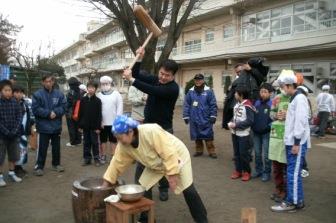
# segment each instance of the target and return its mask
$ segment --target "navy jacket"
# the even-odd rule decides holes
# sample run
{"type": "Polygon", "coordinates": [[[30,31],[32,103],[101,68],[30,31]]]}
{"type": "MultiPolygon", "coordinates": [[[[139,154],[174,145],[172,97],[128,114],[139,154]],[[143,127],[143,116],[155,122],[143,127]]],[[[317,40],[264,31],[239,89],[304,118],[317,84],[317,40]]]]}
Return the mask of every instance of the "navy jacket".
{"type": "Polygon", "coordinates": [[[41,133],[50,134],[56,134],[61,132],[62,128],[62,117],[65,113],[66,107],[66,100],[62,92],[58,90],[54,89],[50,92],[44,88],[37,91],[33,94],[32,101],[32,109],[35,116],[37,132],[41,133]],[[52,110],[56,114],[56,118],[52,119],[50,117],[52,110]]]}
{"type": "Polygon", "coordinates": [[[272,104],[272,100],[263,101],[259,99],[255,103],[255,105],[254,105],[257,111],[256,115],[255,113],[254,123],[252,127],[253,131],[258,134],[264,134],[270,132],[271,128],[272,119],[270,117],[270,112],[272,104]]]}

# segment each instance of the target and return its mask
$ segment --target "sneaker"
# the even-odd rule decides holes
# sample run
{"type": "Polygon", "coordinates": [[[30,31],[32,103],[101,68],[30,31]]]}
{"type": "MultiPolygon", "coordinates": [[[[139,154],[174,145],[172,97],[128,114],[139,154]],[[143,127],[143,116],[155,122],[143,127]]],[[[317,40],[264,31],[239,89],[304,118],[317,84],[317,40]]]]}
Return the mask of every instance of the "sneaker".
{"type": "Polygon", "coordinates": [[[5,187],[7,185],[3,178],[3,176],[1,176],[0,179],[0,187],[5,187]]]}
{"type": "Polygon", "coordinates": [[[217,159],[217,154],[215,153],[211,153],[213,154],[209,154],[209,157],[213,159],[217,159]]]}
{"type": "Polygon", "coordinates": [[[64,172],[65,169],[60,165],[56,165],[58,166],[52,166],[52,170],[53,170],[57,172],[64,172]]]}
{"type": "Polygon", "coordinates": [[[21,178],[17,177],[15,173],[11,174],[8,174],[9,179],[13,181],[14,182],[19,183],[23,180],[21,178]]]}
{"type": "Polygon", "coordinates": [[[301,177],[305,178],[309,176],[309,171],[304,169],[302,169],[301,173],[301,177]]]}
{"type": "Polygon", "coordinates": [[[44,174],[43,170],[41,169],[35,169],[34,171],[34,175],[37,176],[43,176],[44,174]]]}
{"type": "Polygon", "coordinates": [[[285,197],[285,193],[277,194],[278,193],[273,193],[270,197],[270,199],[275,201],[277,203],[281,203],[283,202],[285,197]]]}
{"type": "Polygon", "coordinates": [[[193,155],[193,157],[198,157],[203,155],[203,152],[195,152],[193,155]]]}
{"type": "Polygon", "coordinates": [[[105,163],[106,165],[106,159],[107,161],[106,156],[107,155],[101,155],[100,158],[100,163],[104,165],[105,163]]]}
{"type": "Polygon", "coordinates": [[[283,212],[291,212],[296,210],[296,206],[292,204],[290,204],[286,202],[283,202],[279,205],[277,205],[271,206],[271,211],[276,212],[282,213],[283,212]]]}
{"type": "Polygon", "coordinates": [[[251,176],[252,179],[258,178],[262,176],[262,173],[254,172],[251,176]]]}
{"type": "Polygon", "coordinates": [[[82,165],[83,166],[87,166],[91,164],[91,161],[89,160],[83,160],[82,165]]]}
{"type": "Polygon", "coordinates": [[[266,182],[271,180],[271,178],[270,174],[266,173],[262,174],[262,179],[261,177],[262,182],[266,182]]]}
{"type": "Polygon", "coordinates": [[[95,160],[94,162],[96,167],[102,166],[101,165],[101,164],[99,160],[95,160]]]}
{"type": "Polygon", "coordinates": [[[69,142],[65,144],[67,145],[65,146],[70,147],[74,147],[74,145],[73,145],[69,142]]]}
{"type": "Polygon", "coordinates": [[[237,179],[241,177],[241,173],[237,171],[234,171],[231,176],[231,179],[237,179]]]}
{"type": "Polygon", "coordinates": [[[242,176],[241,180],[244,181],[249,181],[251,177],[251,174],[247,172],[243,172],[242,175],[242,176]]]}
{"type": "Polygon", "coordinates": [[[21,178],[25,177],[27,175],[27,171],[22,168],[24,167],[20,166],[15,166],[15,170],[14,171],[17,176],[21,178]]]}

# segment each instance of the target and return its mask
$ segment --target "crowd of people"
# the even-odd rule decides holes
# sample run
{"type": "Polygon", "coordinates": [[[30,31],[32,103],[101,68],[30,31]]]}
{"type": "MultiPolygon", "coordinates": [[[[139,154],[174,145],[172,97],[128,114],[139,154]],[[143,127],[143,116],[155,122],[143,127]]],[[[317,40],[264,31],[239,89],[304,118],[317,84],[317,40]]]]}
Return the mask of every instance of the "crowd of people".
{"type": "MultiPolygon", "coordinates": [[[[179,87],[175,80],[178,64],[173,60],[166,60],[160,66],[158,75],[150,75],[141,69],[141,61],[136,62],[132,69],[125,69],[122,77],[130,82],[128,100],[132,105],[131,117],[123,114],[123,98],[115,88],[111,76],[102,76],[98,83],[91,80],[84,86],[74,76],[68,80],[70,89],[66,96],[60,91],[54,88],[55,80],[54,76],[49,74],[42,76],[42,88],[34,93],[31,100],[24,96],[24,89],[11,81],[7,80],[0,81],[0,186],[7,186],[3,173],[6,153],[8,158],[8,178],[15,182],[21,182],[26,172],[23,167],[27,162],[28,137],[34,124],[39,135],[37,155],[34,171],[35,176],[43,176],[48,147],[51,142],[52,154],[52,170],[60,172],[64,171],[61,161],[60,146],[62,126],[62,116],[66,116],[70,142],[65,145],[71,147],[83,144],[83,167],[92,164],[99,166],[108,162],[107,151],[111,151],[112,159],[104,175],[104,186],[115,184],[118,178],[128,166],[136,161],[135,182],[146,188],[145,197],[152,198],[151,188],[158,182],[160,201],[169,200],[168,188],[178,194],[183,193],[186,203],[195,222],[207,223],[207,212],[193,182],[190,154],[184,143],[174,135],[173,124],[174,107],[179,96],[179,87]]],[[[244,182],[259,178],[264,182],[271,181],[273,172],[274,190],[271,197],[277,204],[271,207],[272,211],[279,212],[296,211],[304,208],[304,199],[301,178],[309,175],[305,156],[310,146],[310,123],[313,115],[311,103],[308,97],[308,90],[304,85],[303,76],[291,70],[283,70],[274,83],[266,83],[268,67],[263,65],[263,58],[254,58],[245,63],[237,64],[234,68],[236,77],[226,95],[223,112],[223,128],[230,130],[233,148],[232,153],[234,163],[231,180],[240,179],[244,182]],[[250,168],[254,157],[255,168],[250,168]]],[[[194,158],[203,156],[205,146],[211,159],[217,159],[213,127],[217,119],[217,102],[213,90],[206,84],[204,75],[200,73],[194,75],[194,85],[185,95],[183,107],[183,120],[189,127],[191,140],[195,142],[194,158]]],[[[335,116],[335,104],[329,85],[324,85],[321,92],[317,97],[317,106],[320,125],[315,135],[324,139],[325,130],[329,116],[335,116]]],[[[138,222],[147,222],[147,213],[142,213],[138,222]]],[[[140,47],[137,52],[142,60],[145,52],[140,47]]]]}

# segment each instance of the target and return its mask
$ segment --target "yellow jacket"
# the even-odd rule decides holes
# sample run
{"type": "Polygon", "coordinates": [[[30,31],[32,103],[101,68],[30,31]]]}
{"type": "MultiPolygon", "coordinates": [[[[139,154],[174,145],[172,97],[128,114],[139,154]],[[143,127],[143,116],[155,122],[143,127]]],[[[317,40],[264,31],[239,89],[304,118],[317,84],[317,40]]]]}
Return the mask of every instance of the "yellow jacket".
{"type": "Polygon", "coordinates": [[[177,188],[174,192],[178,194],[191,185],[193,180],[192,177],[192,171],[190,155],[188,149],[181,140],[164,130],[158,124],[143,124],[138,127],[139,135],[139,144],[138,148],[134,148],[130,145],[126,146],[119,143],[116,148],[115,154],[112,159],[109,166],[104,175],[104,179],[115,185],[117,179],[135,160],[141,163],[146,167],[140,179],[140,184],[146,188],[147,190],[154,186],[163,176],[174,175],[178,175],[179,177],[177,188]]]}

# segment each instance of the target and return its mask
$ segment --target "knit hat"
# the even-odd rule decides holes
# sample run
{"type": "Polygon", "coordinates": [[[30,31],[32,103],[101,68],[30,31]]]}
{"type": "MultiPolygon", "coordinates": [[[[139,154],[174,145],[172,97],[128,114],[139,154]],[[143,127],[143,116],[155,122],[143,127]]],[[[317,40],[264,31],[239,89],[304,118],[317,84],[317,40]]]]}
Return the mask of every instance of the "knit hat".
{"type": "Polygon", "coordinates": [[[101,84],[105,83],[112,84],[113,80],[110,76],[103,76],[100,78],[100,82],[101,84]]]}
{"type": "Polygon", "coordinates": [[[117,116],[113,123],[112,128],[112,132],[115,134],[122,134],[127,133],[130,129],[137,128],[137,127],[139,124],[139,122],[138,122],[130,117],[129,117],[125,115],[120,115],[118,116],[117,116]]]}

